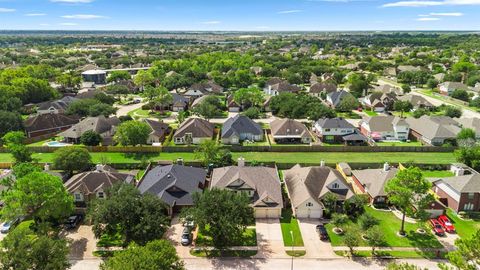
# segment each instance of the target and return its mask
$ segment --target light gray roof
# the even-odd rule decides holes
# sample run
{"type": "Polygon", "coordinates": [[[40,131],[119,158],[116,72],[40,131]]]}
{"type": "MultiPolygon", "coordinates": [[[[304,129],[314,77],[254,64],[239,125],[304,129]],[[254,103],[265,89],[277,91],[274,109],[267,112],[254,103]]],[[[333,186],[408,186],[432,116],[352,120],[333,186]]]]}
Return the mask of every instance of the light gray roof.
{"type": "Polygon", "coordinates": [[[446,116],[427,116],[425,115],[417,119],[413,118],[407,118],[406,120],[409,125],[411,129],[420,134],[424,137],[429,139],[440,138],[447,139],[451,138],[455,138],[459,131],[460,132],[461,128],[457,122],[451,118],[446,116]]]}
{"type": "Polygon", "coordinates": [[[352,175],[363,185],[366,191],[371,197],[384,196],[386,195],[384,188],[386,184],[390,179],[394,178],[398,170],[399,169],[391,167],[386,171],[383,169],[376,169],[354,170],[352,171],[352,175]]]}
{"type": "Polygon", "coordinates": [[[263,133],[262,127],[257,123],[245,116],[238,114],[233,117],[228,119],[223,125],[222,130],[222,135],[221,133],[222,138],[227,138],[233,135],[238,136],[243,133],[243,134],[247,134],[262,135],[263,133]]]}
{"type": "Polygon", "coordinates": [[[435,184],[436,182],[441,181],[445,183],[451,187],[456,191],[460,193],[480,193],[480,174],[476,173],[472,173],[474,174],[467,175],[450,177],[440,178],[429,178],[429,180],[435,184]]]}
{"type": "Polygon", "coordinates": [[[224,188],[232,188],[231,185],[238,180],[242,180],[243,184],[239,189],[243,187],[247,189],[253,188],[255,191],[253,198],[253,206],[262,207],[283,207],[283,203],[281,191],[280,179],[275,168],[264,167],[236,166],[230,166],[228,167],[217,168],[213,170],[211,183],[211,187],[224,188]],[[267,197],[271,202],[267,202],[267,197]]]}
{"type": "Polygon", "coordinates": [[[138,185],[138,188],[142,194],[149,193],[157,196],[170,206],[179,205],[193,205],[192,194],[195,192],[201,192],[205,182],[206,172],[204,169],[184,166],[173,164],[175,165],[159,166],[155,167],[149,171],[138,185]]]}
{"type": "Polygon", "coordinates": [[[306,200],[311,198],[321,204],[321,199],[328,193],[332,193],[337,196],[339,200],[345,200],[354,195],[354,194],[350,186],[343,178],[339,172],[329,167],[324,166],[302,167],[298,164],[289,170],[284,171],[284,178],[287,186],[291,201],[293,206],[296,207],[305,202],[306,200]],[[348,189],[333,189],[330,185],[337,181],[341,182],[348,189]]]}
{"type": "Polygon", "coordinates": [[[185,133],[192,133],[193,138],[201,138],[212,137],[213,135],[214,129],[214,125],[206,120],[198,118],[190,118],[183,122],[177,130],[174,135],[174,137],[181,137],[185,136],[185,133]]]}
{"type": "Polygon", "coordinates": [[[418,107],[422,106],[427,107],[431,107],[435,106],[423,97],[418,95],[413,95],[409,94],[398,98],[399,100],[406,101],[410,102],[414,107],[418,107]]]}
{"type": "Polygon", "coordinates": [[[344,119],[339,117],[335,118],[325,118],[319,119],[316,123],[316,125],[318,125],[322,127],[323,128],[338,128],[347,129],[351,128],[351,129],[355,128],[354,126],[344,119]]]}
{"type": "Polygon", "coordinates": [[[309,93],[319,93],[324,92],[328,93],[337,91],[337,87],[335,84],[326,82],[317,82],[312,85],[309,90],[309,93]]]}
{"type": "Polygon", "coordinates": [[[300,137],[302,138],[307,137],[311,137],[310,132],[309,134],[308,130],[304,124],[295,120],[289,119],[276,119],[270,123],[271,131],[272,135],[275,137],[300,137]]]}
{"type": "Polygon", "coordinates": [[[448,81],[450,82],[444,82],[442,85],[446,87],[448,89],[458,90],[456,89],[464,90],[469,90],[468,86],[460,82],[452,82],[448,81]]]}
{"type": "Polygon", "coordinates": [[[395,124],[405,125],[409,124],[402,119],[396,116],[374,116],[366,119],[364,122],[369,125],[371,133],[372,132],[391,132],[394,130],[393,128],[395,124]]]}
{"type": "Polygon", "coordinates": [[[120,124],[119,119],[115,117],[107,118],[103,116],[96,117],[87,117],[77,124],[73,126],[67,130],[58,135],[68,138],[79,138],[87,131],[93,131],[99,134],[103,134],[104,133],[112,130],[112,128],[120,124]]]}
{"type": "Polygon", "coordinates": [[[463,118],[453,119],[456,121],[460,124],[462,128],[468,128],[473,129],[476,133],[477,137],[480,136],[480,119],[478,118],[465,118],[461,117],[463,118]]]}

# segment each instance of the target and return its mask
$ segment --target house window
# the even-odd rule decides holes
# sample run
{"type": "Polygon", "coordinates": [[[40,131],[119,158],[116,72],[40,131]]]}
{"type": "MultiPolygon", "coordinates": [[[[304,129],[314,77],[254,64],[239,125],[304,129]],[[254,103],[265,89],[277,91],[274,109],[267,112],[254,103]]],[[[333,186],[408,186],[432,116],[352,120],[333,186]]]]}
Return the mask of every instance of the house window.
{"type": "Polygon", "coordinates": [[[327,132],[330,132],[330,129],[326,129],[323,131],[327,132]]]}
{"type": "Polygon", "coordinates": [[[464,205],[464,209],[465,211],[469,211],[473,210],[474,205],[471,203],[466,204],[464,205]]]}
{"type": "Polygon", "coordinates": [[[306,204],[306,207],[312,207],[313,205],[313,203],[309,202],[306,204]]]}
{"type": "Polygon", "coordinates": [[[473,200],[474,198],[474,193],[468,193],[468,198],[469,200],[473,200]]]}
{"type": "Polygon", "coordinates": [[[76,192],[78,193],[74,193],[74,201],[79,202],[80,202],[84,201],[83,194],[81,193],[76,192]]]}
{"type": "Polygon", "coordinates": [[[339,184],[338,183],[334,183],[333,185],[332,183],[332,188],[334,189],[338,189],[339,188],[339,184]]]}
{"type": "Polygon", "coordinates": [[[103,199],[105,198],[105,196],[104,192],[98,192],[97,195],[98,198],[103,199]]]}

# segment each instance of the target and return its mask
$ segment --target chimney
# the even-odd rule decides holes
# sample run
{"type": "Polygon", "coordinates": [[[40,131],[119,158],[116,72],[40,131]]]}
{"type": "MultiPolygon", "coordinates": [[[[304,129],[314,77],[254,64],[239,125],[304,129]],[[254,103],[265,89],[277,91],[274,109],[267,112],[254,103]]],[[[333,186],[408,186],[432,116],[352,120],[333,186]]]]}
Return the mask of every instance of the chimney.
{"type": "Polygon", "coordinates": [[[383,166],[383,171],[387,172],[388,170],[389,172],[390,167],[388,162],[385,162],[383,166]]]}
{"type": "Polygon", "coordinates": [[[238,167],[244,167],[245,165],[245,159],[243,157],[239,157],[238,160],[238,167]]]}
{"type": "Polygon", "coordinates": [[[183,158],[177,158],[177,163],[176,161],[177,165],[184,165],[184,161],[183,158]]]}
{"type": "Polygon", "coordinates": [[[326,161],[322,160],[320,162],[320,167],[325,167],[325,162],[326,161]]]}
{"type": "Polygon", "coordinates": [[[104,171],[104,165],[100,164],[97,164],[96,166],[96,170],[97,172],[101,172],[104,171]]]}
{"type": "Polygon", "coordinates": [[[44,171],[49,171],[50,169],[50,165],[47,163],[45,163],[44,166],[44,171]]]}

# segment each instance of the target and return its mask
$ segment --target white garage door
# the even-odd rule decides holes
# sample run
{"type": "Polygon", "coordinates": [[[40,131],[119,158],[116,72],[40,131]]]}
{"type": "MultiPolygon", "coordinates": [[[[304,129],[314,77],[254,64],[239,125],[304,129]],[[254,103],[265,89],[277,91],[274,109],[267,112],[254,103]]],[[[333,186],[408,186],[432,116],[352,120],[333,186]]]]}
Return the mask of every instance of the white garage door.
{"type": "Polygon", "coordinates": [[[322,216],[322,210],[310,209],[298,209],[296,212],[296,217],[299,218],[321,218],[322,216]]]}
{"type": "Polygon", "coordinates": [[[279,211],[278,209],[266,208],[255,208],[255,218],[279,218],[279,211]]]}

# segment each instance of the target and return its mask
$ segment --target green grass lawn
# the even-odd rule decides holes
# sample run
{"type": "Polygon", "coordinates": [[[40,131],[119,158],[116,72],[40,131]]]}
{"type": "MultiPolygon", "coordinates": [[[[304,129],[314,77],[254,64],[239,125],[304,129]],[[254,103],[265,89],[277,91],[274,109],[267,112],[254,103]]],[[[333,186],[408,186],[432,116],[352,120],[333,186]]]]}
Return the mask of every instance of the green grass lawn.
{"type": "Polygon", "coordinates": [[[254,256],[257,254],[257,250],[227,250],[221,251],[217,250],[207,251],[209,252],[202,250],[193,250],[193,248],[190,252],[191,255],[197,257],[209,258],[220,257],[235,257],[246,258],[254,256]]]}
{"type": "MultiPolygon", "coordinates": [[[[405,230],[407,233],[407,237],[399,237],[396,233],[400,230],[401,224],[401,220],[394,215],[393,213],[384,211],[375,210],[370,207],[366,207],[366,212],[377,218],[380,222],[379,226],[384,234],[386,247],[406,247],[429,248],[441,248],[442,246],[435,236],[429,232],[424,235],[416,233],[416,230],[421,227],[419,224],[405,223],[405,230]]],[[[343,239],[343,236],[332,233],[333,225],[331,224],[327,224],[327,229],[333,246],[345,246],[343,239]]],[[[369,246],[366,242],[362,240],[360,246],[369,246]]],[[[352,226],[353,222],[344,227],[348,228],[348,225],[352,226]]]]}
{"type": "Polygon", "coordinates": [[[128,115],[132,117],[133,118],[160,118],[158,119],[169,117],[171,114],[171,112],[167,111],[165,111],[162,113],[156,111],[152,112],[151,110],[144,110],[140,108],[129,112],[128,115]]]}
{"type": "Polygon", "coordinates": [[[369,116],[376,116],[379,114],[377,112],[369,110],[364,110],[363,112],[367,114],[369,116]]]}
{"type": "Polygon", "coordinates": [[[433,171],[427,170],[423,170],[422,172],[423,176],[427,178],[434,177],[448,177],[455,176],[453,175],[455,174],[448,170],[437,170],[433,171]]]}
{"type": "MultiPolygon", "coordinates": [[[[252,228],[247,228],[243,235],[242,239],[239,240],[240,242],[234,244],[233,246],[256,246],[257,244],[256,234],[256,230],[252,228]]],[[[197,247],[198,246],[213,246],[211,237],[205,235],[200,231],[199,231],[195,242],[197,247]]]]}
{"type": "Polygon", "coordinates": [[[302,250],[295,250],[293,251],[290,250],[286,251],[286,254],[293,257],[301,257],[306,255],[306,251],[302,250]]]}
{"type": "Polygon", "coordinates": [[[292,212],[291,209],[285,209],[283,210],[282,211],[282,217],[280,220],[284,246],[288,247],[293,245],[294,246],[304,246],[304,245],[301,233],[297,219],[292,216],[292,212]],[[292,242],[292,237],[290,232],[293,232],[293,241],[295,242],[292,242]]]}
{"type": "Polygon", "coordinates": [[[472,236],[476,231],[480,229],[480,220],[464,220],[458,217],[458,216],[453,210],[449,209],[447,211],[447,215],[451,221],[454,225],[458,235],[462,238],[468,238],[472,236]]]}
{"type": "Polygon", "coordinates": [[[119,233],[117,233],[112,235],[106,234],[104,234],[102,235],[97,243],[97,247],[114,247],[123,246],[125,242],[121,234],[119,233]]]}
{"type": "Polygon", "coordinates": [[[376,145],[379,146],[422,146],[422,143],[420,142],[377,142],[376,145]]]}
{"type": "MultiPolygon", "coordinates": [[[[405,163],[438,164],[449,164],[456,161],[453,153],[427,153],[417,152],[413,153],[391,152],[366,153],[356,152],[255,152],[232,152],[234,161],[239,157],[244,157],[247,161],[289,163],[319,163],[322,159],[329,163],[347,162],[352,163],[384,163],[382,162],[396,163],[400,162],[405,163]]],[[[182,157],[186,161],[195,161],[194,153],[183,153],[179,152],[169,153],[129,153],[107,152],[101,153],[91,153],[92,159],[94,163],[98,163],[104,158],[108,159],[108,163],[141,163],[143,156],[152,161],[157,161],[161,160],[168,161],[172,161],[182,157]]],[[[36,153],[32,156],[42,163],[53,161],[54,153],[36,153]]],[[[13,162],[12,156],[8,153],[0,153],[0,162],[13,162]]]]}
{"type": "Polygon", "coordinates": [[[337,115],[337,117],[341,117],[347,119],[362,119],[362,117],[358,114],[354,112],[338,112],[337,115]]]}
{"type": "MultiPolygon", "coordinates": [[[[375,251],[377,257],[389,257],[402,259],[403,258],[422,258],[433,259],[437,258],[438,260],[436,252],[432,252],[424,251],[426,252],[416,251],[375,251]]],[[[355,251],[355,256],[358,257],[372,257],[372,255],[371,251],[355,251]]],[[[349,252],[347,251],[335,251],[336,254],[340,256],[350,256],[349,252]]],[[[444,258],[446,253],[442,252],[440,254],[440,258],[444,258]]]]}

